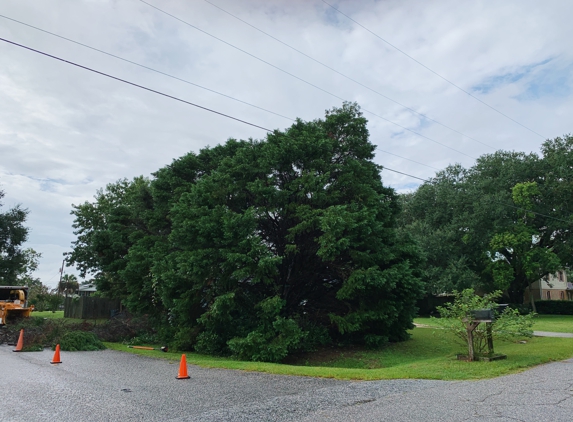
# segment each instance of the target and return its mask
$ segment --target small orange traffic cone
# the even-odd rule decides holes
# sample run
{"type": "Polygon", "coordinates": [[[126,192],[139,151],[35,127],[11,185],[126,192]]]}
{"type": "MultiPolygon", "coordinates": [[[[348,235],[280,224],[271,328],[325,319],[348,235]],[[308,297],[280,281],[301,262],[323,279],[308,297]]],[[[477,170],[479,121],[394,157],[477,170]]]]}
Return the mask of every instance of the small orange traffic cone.
{"type": "Polygon", "coordinates": [[[61,345],[57,344],[55,350],[55,354],[54,352],[53,360],[49,363],[53,364],[57,364],[62,363],[60,357],[60,346],[61,345]]]}
{"type": "Polygon", "coordinates": [[[187,372],[186,355],[184,354],[183,353],[180,362],[180,366],[178,375],[175,379],[189,379],[190,377],[187,372]]]}
{"type": "Polygon", "coordinates": [[[23,347],[23,345],[24,329],[21,329],[20,332],[19,338],[16,347],[17,348],[12,351],[17,352],[18,352],[22,351],[23,347]]]}

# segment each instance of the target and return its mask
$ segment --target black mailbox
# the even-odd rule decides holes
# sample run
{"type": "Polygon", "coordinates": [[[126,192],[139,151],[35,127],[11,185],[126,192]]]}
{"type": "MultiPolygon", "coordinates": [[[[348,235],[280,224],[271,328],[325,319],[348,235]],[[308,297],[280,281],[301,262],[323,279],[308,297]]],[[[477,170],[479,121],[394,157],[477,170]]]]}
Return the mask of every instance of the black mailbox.
{"type": "Polygon", "coordinates": [[[493,310],[489,309],[481,309],[477,310],[472,310],[471,312],[473,320],[480,321],[490,321],[494,319],[494,315],[493,310]]]}

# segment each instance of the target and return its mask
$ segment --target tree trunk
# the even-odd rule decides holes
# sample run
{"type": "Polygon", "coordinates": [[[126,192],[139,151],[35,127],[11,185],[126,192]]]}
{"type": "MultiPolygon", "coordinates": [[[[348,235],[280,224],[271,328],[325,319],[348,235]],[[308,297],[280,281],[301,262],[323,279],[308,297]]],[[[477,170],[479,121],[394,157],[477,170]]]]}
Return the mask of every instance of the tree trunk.
{"type": "Polygon", "coordinates": [[[508,295],[511,303],[516,304],[524,304],[524,296],[525,290],[529,283],[524,277],[516,277],[509,287],[508,291],[508,295]]]}
{"type": "Polygon", "coordinates": [[[532,287],[533,282],[528,285],[529,292],[530,302],[533,312],[537,313],[535,302],[534,300],[531,285],[532,287]]]}

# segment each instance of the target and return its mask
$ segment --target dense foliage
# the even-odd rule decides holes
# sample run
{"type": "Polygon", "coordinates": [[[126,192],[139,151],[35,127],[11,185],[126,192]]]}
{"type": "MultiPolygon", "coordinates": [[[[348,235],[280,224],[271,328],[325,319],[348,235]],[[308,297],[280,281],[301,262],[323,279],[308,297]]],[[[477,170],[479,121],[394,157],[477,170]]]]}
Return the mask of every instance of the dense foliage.
{"type": "Polygon", "coordinates": [[[93,351],[102,350],[106,348],[105,346],[94,333],[83,331],[69,331],[62,335],[59,341],[60,347],[62,351],[93,351]]]}
{"type": "Polygon", "coordinates": [[[466,169],[459,165],[450,166],[422,185],[415,193],[403,196],[402,230],[416,239],[424,255],[423,279],[429,292],[436,294],[472,287],[485,292],[500,289],[505,292],[505,300],[522,304],[525,290],[534,282],[559,270],[570,267],[573,263],[572,239],[573,211],[570,199],[573,192],[573,136],[546,141],[542,147],[542,155],[503,151],[481,156],[472,168],[466,169]]]}
{"type": "MultiPolygon", "coordinates": [[[[30,256],[31,252],[22,249],[22,244],[27,240],[28,230],[24,225],[28,211],[17,206],[4,212],[0,212],[0,285],[17,285],[19,277],[27,273],[30,256]]],[[[0,190],[0,201],[4,196],[4,192],[0,190]]],[[[0,203],[1,208],[3,203],[0,203]]]]}
{"type": "Polygon", "coordinates": [[[85,273],[95,273],[99,291],[122,299],[131,310],[149,313],[165,335],[175,339],[176,345],[212,354],[234,354],[244,359],[278,361],[291,352],[311,348],[319,344],[352,342],[375,346],[405,339],[415,313],[415,301],[422,289],[415,270],[419,255],[407,236],[399,236],[395,228],[399,209],[396,192],[381,185],[380,168],[372,161],[375,147],[369,142],[366,121],[355,104],[346,104],[341,108],[326,112],[326,118],[309,122],[298,121],[284,132],[276,130],[264,140],[239,141],[230,139],[227,143],[185,155],[155,173],[153,179],[122,180],[99,191],[94,200],[74,207],[76,241],[67,260],[85,273]]]}
{"type": "Polygon", "coordinates": [[[553,300],[543,300],[539,301],[536,301],[536,306],[538,314],[557,315],[573,315],[573,301],[553,300]]]}

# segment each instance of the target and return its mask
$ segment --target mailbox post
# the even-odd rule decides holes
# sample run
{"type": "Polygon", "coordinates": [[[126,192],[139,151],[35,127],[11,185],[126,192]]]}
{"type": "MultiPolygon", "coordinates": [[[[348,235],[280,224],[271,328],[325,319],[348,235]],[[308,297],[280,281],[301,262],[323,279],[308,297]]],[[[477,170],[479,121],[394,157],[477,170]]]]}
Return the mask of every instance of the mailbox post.
{"type": "Polygon", "coordinates": [[[494,350],[493,349],[492,326],[494,319],[493,309],[482,309],[480,310],[475,310],[471,311],[472,318],[465,320],[468,342],[468,361],[474,361],[475,357],[473,345],[473,332],[480,323],[486,323],[486,329],[488,345],[488,351],[490,355],[493,355],[494,350]]]}

